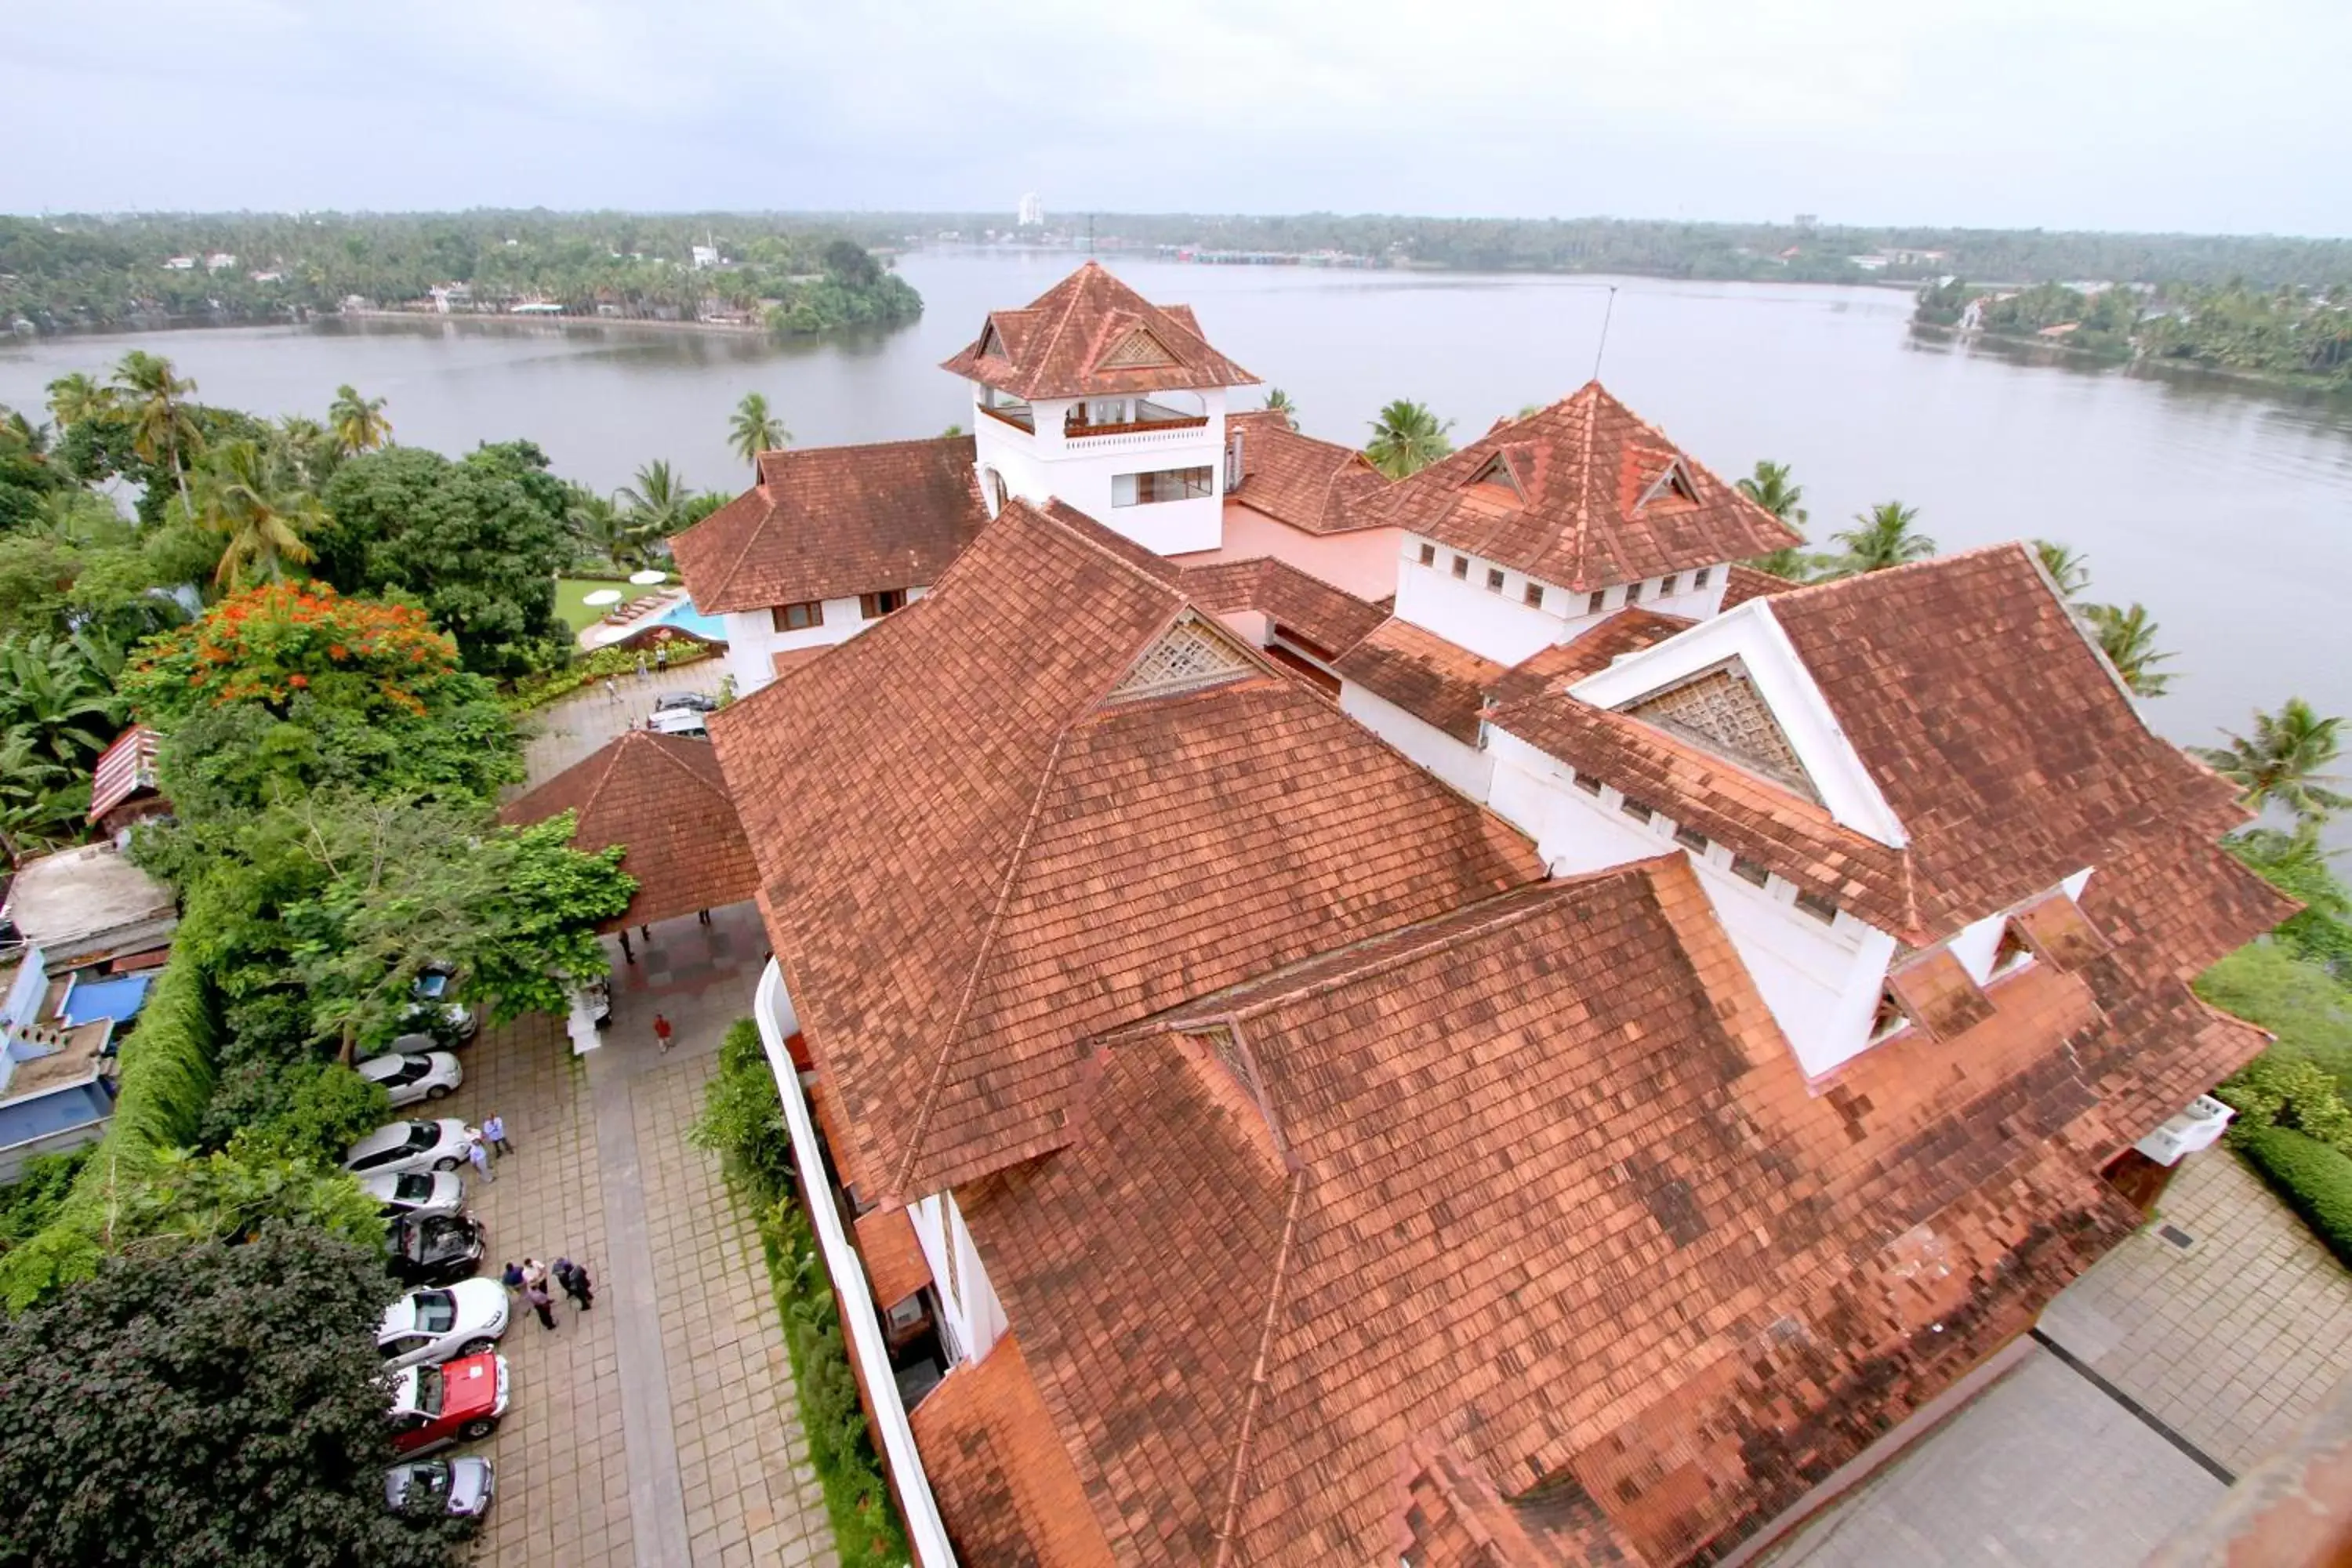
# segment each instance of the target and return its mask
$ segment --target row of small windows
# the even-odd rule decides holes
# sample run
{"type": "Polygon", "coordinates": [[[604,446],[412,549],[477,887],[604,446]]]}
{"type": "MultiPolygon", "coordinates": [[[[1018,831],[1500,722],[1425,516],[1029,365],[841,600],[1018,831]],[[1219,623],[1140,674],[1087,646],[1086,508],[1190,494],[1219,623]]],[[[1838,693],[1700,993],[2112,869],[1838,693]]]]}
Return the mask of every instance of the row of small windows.
{"type": "MultiPolygon", "coordinates": [[[[1633,796],[1621,795],[1618,811],[1646,826],[1654,820],[1669,820],[1675,843],[1703,859],[1714,847],[1713,841],[1696,828],[1664,818],[1650,805],[1633,796]]],[[[1795,894],[1795,907],[1824,924],[1833,923],[1840,910],[1837,902],[1800,888],[1795,894]]],[[[1772,875],[1768,867],[1755,859],[1734,852],[1727,867],[1731,873],[1760,889],[1767,887],[1772,875]]],[[[1600,780],[1585,771],[1576,770],[1570,781],[1574,787],[1598,800],[1603,788],[1600,780]]]]}
{"type": "MultiPolygon", "coordinates": [[[[824,601],[806,601],[772,607],[772,628],[777,632],[794,632],[821,627],[825,622],[824,601]]],[[[908,599],[908,590],[889,589],[861,595],[859,598],[861,619],[873,619],[886,616],[904,606],[908,599]]]]}
{"type": "MultiPolygon", "coordinates": [[[[1663,598],[1685,591],[1683,574],[1671,574],[1657,581],[1656,596],[1663,598]]],[[[1523,588],[1523,603],[1531,607],[1543,608],[1546,590],[1541,583],[1529,579],[1523,588]]],[[[1712,581],[1713,567],[1702,567],[1688,574],[1687,592],[1704,591],[1712,581]]],[[[1488,592],[1502,595],[1506,589],[1506,574],[1501,568],[1486,568],[1484,584],[1488,592]]],[[[1451,574],[1457,580],[1468,580],[1471,559],[1456,552],[1450,557],[1451,574]]],[[[1590,592],[1584,613],[1597,615],[1605,610],[1608,589],[1590,592]]],[[[1646,584],[1637,582],[1624,586],[1622,604],[1629,606],[1642,603],[1646,584]]],[[[1418,562],[1424,566],[1435,566],[1437,551],[1435,545],[1424,542],[1419,546],[1418,562]]]]}

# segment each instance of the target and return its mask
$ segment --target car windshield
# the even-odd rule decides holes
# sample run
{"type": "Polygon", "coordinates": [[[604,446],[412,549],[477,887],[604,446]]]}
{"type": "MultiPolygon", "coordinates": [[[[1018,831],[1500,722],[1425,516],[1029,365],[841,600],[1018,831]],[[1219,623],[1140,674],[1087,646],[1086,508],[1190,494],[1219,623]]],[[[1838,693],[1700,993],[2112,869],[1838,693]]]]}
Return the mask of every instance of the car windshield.
{"type": "Polygon", "coordinates": [[[418,1383],[417,1409],[429,1415],[437,1415],[441,1412],[445,1395],[445,1381],[442,1368],[437,1365],[421,1368],[418,1383]]]}
{"type": "Polygon", "coordinates": [[[388,1085],[404,1085],[414,1082],[426,1075],[430,1069],[430,1062],[422,1056],[403,1057],[394,1070],[383,1076],[382,1081],[388,1085]]]}
{"type": "Polygon", "coordinates": [[[432,1195],[434,1184],[430,1175],[420,1173],[406,1173],[398,1176],[395,1194],[402,1202],[423,1203],[432,1195]]]}
{"type": "Polygon", "coordinates": [[[408,1136],[403,1147],[406,1152],[420,1152],[431,1148],[438,1142],[439,1131],[436,1123],[429,1121],[415,1121],[410,1123],[408,1136]]]}
{"type": "Polygon", "coordinates": [[[446,1291],[421,1292],[417,1299],[416,1321],[419,1331],[430,1334],[446,1333],[454,1325],[457,1318],[454,1296],[446,1291]]]}

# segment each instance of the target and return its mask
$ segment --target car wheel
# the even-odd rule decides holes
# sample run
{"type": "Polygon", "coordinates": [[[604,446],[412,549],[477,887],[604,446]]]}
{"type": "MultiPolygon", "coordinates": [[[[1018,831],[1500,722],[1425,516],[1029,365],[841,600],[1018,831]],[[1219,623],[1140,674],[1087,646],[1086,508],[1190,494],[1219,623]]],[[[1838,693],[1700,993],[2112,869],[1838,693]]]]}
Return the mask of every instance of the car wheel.
{"type": "Polygon", "coordinates": [[[437,1101],[446,1097],[450,1090],[446,1086],[435,1085],[426,1090],[426,1100],[437,1101]]]}
{"type": "Polygon", "coordinates": [[[496,1419],[482,1417],[468,1422],[460,1428],[460,1437],[467,1441],[478,1441],[488,1436],[497,1428],[496,1419]]]}
{"type": "Polygon", "coordinates": [[[458,1352],[459,1357],[468,1357],[495,1351],[498,1342],[494,1339],[483,1338],[469,1342],[461,1347],[458,1352]]]}
{"type": "Polygon", "coordinates": [[[447,1157],[436,1162],[434,1167],[435,1171],[446,1173],[457,1170],[460,1163],[457,1157],[447,1157]]]}

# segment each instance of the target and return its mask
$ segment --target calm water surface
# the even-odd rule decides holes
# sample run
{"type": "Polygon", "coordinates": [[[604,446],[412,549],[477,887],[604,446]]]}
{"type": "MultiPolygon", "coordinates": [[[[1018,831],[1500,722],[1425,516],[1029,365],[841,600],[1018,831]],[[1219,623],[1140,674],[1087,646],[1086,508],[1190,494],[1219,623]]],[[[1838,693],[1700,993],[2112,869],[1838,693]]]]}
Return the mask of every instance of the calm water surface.
{"type": "MultiPolygon", "coordinates": [[[[2161,730],[2193,742],[2296,692],[2337,713],[2352,713],[2352,609],[2332,601],[2352,579],[2352,399],[2300,396],[2234,383],[2021,362],[2014,353],[1916,339],[1901,291],[1620,279],[1602,375],[1618,395],[1727,479],[1765,457],[1793,464],[1819,540],[1866,504],[1899,498],[1946,551],[2020,536],[2053,537],[2088,553],[2096,597],[2147,603],[2177,656],[2174,692],[2149,710],[2161,730]]],[[[901,262],[929,307],[919,324],[892,332],[793,346],[704,334],[443,323],[342,324],[0,343],[0,403],[37,409],[47,380],[75,369],[97,371],[134,346],[171,355],[206,401],[268,413],[320,412],[342,381],[385,398],[400,439],[457,452],[484,439],[532,438],[565,475],[609,489],[648,458],[668,458],[696,487],[734,489],[747,477],[725,447],[726,417],[743,392],[765,391],[802,446],[928,435],[971,417],[962,388],[934,367],[974,335],[987,309],[1024,303],[1068,270],[1074,257],[925,253],[901,262]]],[[[1230,268],[1112,259],[1112,267],[1153,300],[1192,303],[1219,347],[1296,400],[1310,434],[1357,443],[1381,402],[1412,395],[1454,419],[1461,439],[1523,405],[1563,396],[1591,375],[1609,289],[1596,279],[1230,268]]]]}

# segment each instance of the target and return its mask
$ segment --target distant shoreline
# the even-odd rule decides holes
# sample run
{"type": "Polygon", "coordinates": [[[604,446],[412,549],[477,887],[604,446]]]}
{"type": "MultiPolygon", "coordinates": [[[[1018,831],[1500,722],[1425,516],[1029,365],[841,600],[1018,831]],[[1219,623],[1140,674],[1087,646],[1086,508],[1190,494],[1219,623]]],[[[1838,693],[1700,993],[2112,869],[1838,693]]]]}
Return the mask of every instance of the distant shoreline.
{"type": "Polygon", "coordinates": [[[508,326],[554,326],[566,329],[586,328],[666,331],[692,331],[737,336],[774,336],[764,323],[730,323],[540,313],[430,312],[375,309],[346,310],[312,318],[316,321],[394,321],[436,324],[461,323],[508,326]]]}

